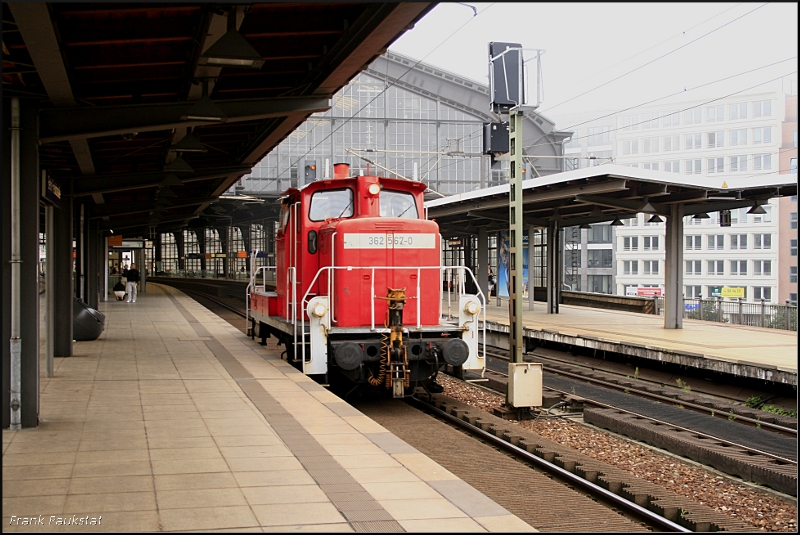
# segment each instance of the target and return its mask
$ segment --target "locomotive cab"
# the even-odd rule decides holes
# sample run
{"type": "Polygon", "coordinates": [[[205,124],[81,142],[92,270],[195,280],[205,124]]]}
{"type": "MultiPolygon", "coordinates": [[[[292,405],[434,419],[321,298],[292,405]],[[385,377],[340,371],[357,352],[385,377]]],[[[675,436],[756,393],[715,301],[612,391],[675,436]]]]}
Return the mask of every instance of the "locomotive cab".
{"type": "Polygon", "coordinates": [[[457,313],[443,317],[441,249],[438,225],[424,218],[423,196],[426,186],[419,182],[375,176],[340,177],[287,191],[281,202],[281,222],[276,238],[276,288],[274,293],[256,285],[257,270],[251,270],[249,328],[253,337],[277,336],[286,348],[287,359],[310,375],[336,376],[350,382],[389,389],[396,398],[405,396],[417,385],[436,390],[435,375],[443,365],[483,371],[485,359],[478,354],[479,314],[484,308],[483,296],[463,293],[464,277],[474,277],[466,267],[455,267],[456,279],[461,281],[457,313]]]}

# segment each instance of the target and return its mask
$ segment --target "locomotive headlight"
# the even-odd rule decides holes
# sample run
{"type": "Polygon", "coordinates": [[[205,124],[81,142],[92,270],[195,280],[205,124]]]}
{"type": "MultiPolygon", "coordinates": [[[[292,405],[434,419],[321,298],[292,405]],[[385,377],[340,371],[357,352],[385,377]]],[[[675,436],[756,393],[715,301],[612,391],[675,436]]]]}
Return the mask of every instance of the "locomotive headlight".
{"type": "Polygon", "coordinates": [[[470,301],[465,304],[464,311],[471,315],[475,315],[479,313],[481,308],[480,304],[475,301],[470,301]]]}
{"type": "Polygon", "coordinates": [[[320,303],[313,308],[313,314],[318,317],[323,317],[327,312],[327,308],[324,304],[320,303]]]}
{"type": "Polygon", "coordinates": [[[374,184],[370,184],[368,188],[368,192],[372,195],[377,195],[380,191],[380,185],[376,183],[372,183],[374,184]]]}

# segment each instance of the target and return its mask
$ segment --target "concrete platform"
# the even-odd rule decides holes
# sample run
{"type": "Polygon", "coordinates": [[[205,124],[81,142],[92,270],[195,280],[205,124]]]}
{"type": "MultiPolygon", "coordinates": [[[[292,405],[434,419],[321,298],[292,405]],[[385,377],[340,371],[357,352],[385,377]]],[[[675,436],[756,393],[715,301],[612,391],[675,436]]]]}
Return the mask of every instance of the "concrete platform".
{"type": "MultiPolygon", "coordinates": [[[[562,305],[559,314],[546,314],[546,303],[535,303],[534,311],[529,311],[527,301],[523,313],[525,336],[538,340],[563,343],[661,361],[728,374],[797,386],[798,332],[684,319],[682,330],[663,329],[664,316],[562,305]]],[[[487,328],[502,333],[509,332],[508,299],[504,298],[498,307],[496,298],[492,297],[486,309],[487,328]]],[[[447,310],[446,301],[443,310],[447,310]]]]}
{"type": "Polygon", "coordinates": [[[75,357],[56,360],[55,378],[41,377],[41,425],[35,429],[3,430],[3,531],[325,531],[536,531],[530,526],[280,359],[275,346],[262,347],[179,291],[151,283],[136,303],[109,301],[99,305],[106,318],[106,330],[97,341],[75,343],[75,357]]]}

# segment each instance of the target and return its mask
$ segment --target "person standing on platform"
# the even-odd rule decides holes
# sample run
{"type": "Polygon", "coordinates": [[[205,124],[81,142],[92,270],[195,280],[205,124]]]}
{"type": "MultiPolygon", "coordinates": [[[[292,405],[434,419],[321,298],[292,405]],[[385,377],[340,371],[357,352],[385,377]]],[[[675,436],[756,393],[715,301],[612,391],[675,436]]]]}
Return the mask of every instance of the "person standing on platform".
{"type": "Polygon", "coordinates": [[[140,278],[139,272],[136,268],[136,264],[131,264],[131,268],[127,270],[127,292],[128,296],[127,303],[133,302],[134,304],[136,301],[138,290],[138,285],[140,278]]]}

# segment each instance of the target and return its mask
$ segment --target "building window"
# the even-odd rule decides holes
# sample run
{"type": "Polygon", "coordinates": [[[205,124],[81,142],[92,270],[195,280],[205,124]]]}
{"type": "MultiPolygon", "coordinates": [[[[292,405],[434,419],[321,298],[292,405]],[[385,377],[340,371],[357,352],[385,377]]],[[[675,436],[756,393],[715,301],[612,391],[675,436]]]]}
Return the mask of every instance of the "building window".
{"type": "Polygon", "coordinates": [[[754,276],[771,276],[771,260],[754,260],[754,276]]]}
{"type": "Polygon", "coordinates": [[[771,299],[771,287],[753,287],[753,296],[755,300],[759,300],[770,301],[771,299]]]}
{"type": "Polygon", "coordinates": [[[798,256],[798,240],[796,239],[790,239],[790,256],[798,256]]]}
{"type": "Polygon", "coordinates": [[[790,266],[790,271],[789,282],[792,283],[797,283],[798,281],[798,267],[796,266],[790,266]]]}
{"type": "Polygon", "coordinates": [[[772,206],[763,206],[765,213],[763,214],[759,214],[753,215],[753,223],[771,223],[771,218],[772,206]]]}
{"type": "Polygon", "coordinates": [[[743,260],[730,260],[730,274],[733,276],[747,276],[747,261],[743,260]]]}
{"type": "Polygon", "coordinates": [[[667,127],[672,126],[680,126],[680,112],[674,112],[672,113],[668,113],[663,116],[663,126],[667,127]]]}
{"type": "Polygon", "coordinates": [[[588,243],[594,244],[599,243],[612,243],[612,227],[608,224],[604,225],[591,225],[591,227],[588,231],[588,243]]]}
{"type": "Polygon", "coordinates": [[[771,100],[765,100],[763,101],[757,101],[753,103],[753,118],[764,117],[771,117],[771,100]]]}
{"type": "Polygon", "coordinates": [[[742,172],[747,171],[747,157],[742,155],[743,156],[730,156],[730,172],[742,172]]]}
{"type": "Polygon", "coordinates": [[[718,131],[716,132],[711,132],[707,133],[707,148],[719,148],[724,146],[724,131],[718,131]]]}
{"type": "Polygon", "coordinates": [[[701,235],[690,235],[685,237],[686,249],[690,251],[693,250],[702,250],[701,241],[701,235]]]}
{"type": "Polygon", "coordinates": [[[730,136],[730,146],[743,146],[747,145],[747,129],[741,129],[737,130],[733,130],[729,132],[730,136]]]}
{"type": "Polygon", "coordinates": [[[588,275],[587,279],[588,291],[598,293],[613,294],[612,281],[612,275],[588,275]]]}
{"type": "Polygon", "coordinates": [[[789,300],[791,305],[797,306],[798,300],[798,294],[796,293],[789,293],[789,300]]]}
{"type": "Polygon", "coordinates": [[[694,109],[686,110],[684,114],[684,122],[686,125],[695,124],[700,124],[702,121],[702,111],[698,107],[694,109]]]}
{"type": "Polygon", "coordinates": [[[659,128],[659,117],[660,117],[658,113],[644,113],[642,117],[643,119],[643,123],[642,127],[646,129],[659,128]]]}
{"type": "Polygon", "coordinates": [[[730,120],[747,119],[747,103],[740,103],[738,104],[731,104],[729,109],[730,113],[730,120]]]}
{"type": "Polygon", "coordinates": [[[623,142],[623,155],[638,154],[638,140],[627,140],[623,142]]]}
{"type": "Polygon", "coordinates": [[[588,268],[613,268],[613,254],[611,249],[590,249],[588,252],[588,268]]]}
{"type": "Polygon", "coordinates": [[[659,169],[659,163],[657,162],[647,162],[642,164],[642,169],[654,170],[658,171],[659,169]]]}
{"type": "Polygon", "coordinates": [[[707,167],[708,167],[707,171],[709,174],[716,173],[724,173],[724,160],[723,156],[718,158],[709,158],[707,161],[707,167]]]}
{"type": "Polygon", "coordinates": [[[765,127],[761,128],[753,128],[753,144],[764,144],[772,142],[771,137],[771,127],[765,127]]]}
{"type": "Polygon", "coordinates": [[[634,114],[635,115],[631,115],[625,116],[621,118],[622,126],[622,131],[632,131],[638,129],[638,115],[634,114]]]}
{"type": "Polygon", "coordinates": [[[747,234],[741,234],[737,235],[733,234],[735,235],[731,235],[731,250],[747,250],[747,234]]]}
{"type": "Polygon", "coordinates": [[[724,235],[720,234],[718,235],[708,235],[708,250],[724,250],[724,235]]]}
{"type": "Polygon", "coordinates": [[[717,106],[707,107],[707,116],[709,122],[720,121],[724,120],[724,106],[721,105],[717,106]]]}
{"type": "Polygon", "coordinates": [[[684,286],[684,296],[687,298],[701,298],[702,287],[698,285],[694,286],[684,286]]]}
{"type": "Polygon", "coordinates": [[[633,261],[623,261],[624,267],[624,275],[638,275],[638,259],[633,261]]]}
{"type": "Polygon", "coordinates": [[[771,154],[761,154],[759,155],[753,155],[753,168],[755,171],[766,170],[771,170],[771,154]]]}
{"type": "Polygon", "coordinates": [[[638,236],[634,236],[630,237],[623,237],[623,251],[638,251],[638,236]]]}
{"type": "Polygon", "coordinates": [[[588,146],[601,145],[606,145],[610,143],[610,134],[611,126],[599,126],[597,127],[591,127],[587,130],[589,135],[588,142],[588,146]]]}
{"type": "Polygon", "coordinates": [[[697,275],[701,275],[701,260],[692,260],[690,261],[685,261],[686,271],[686,276],[697,275]]]}
{"type": "Polygon", "coordinates": [[[673,160],[675,161],[665,161],[664,164],[664,171],[669,172],[675,173],[679,173],[680,171],[680,164],[678,160],[673,160]]]}
{"type": "Polygon", "coordinates": [[[724,261],[720,260],[716,260],[712,261],[708,261],[707,265],[708,269],[708,275],[715,275],[719,276],[724,275],[724,261]]]}
{"type": "Polygon", "coordinates": [[[685,134],[685,148],[688,150],[694,149],[698,149],[702,148],[701,145],[702,134],[685,134]]]}
{"type": "Polygon", "coordinates": [[[663,151],[675,151],[680,150],[680,136],[669,136],[663,138],[663,151]]]}
{"type": "Polygon", "coordinates": [[[659,236],[643,236],[643,251],[658,251],[659,247],[659,236]]]}
{"type": "Polygon", "coordinates": [[[797,172],[797,158],[790,158],[790,174],[796,174],[797,172]]]}
{"type": "Polygon", "coordinates": [[[702,170],[702,164],[700,158],[695,160],[685,160],[684,162],[685,174],[689,175],[694,174],[701,174],[702,170]]]}
{"type": "Polygon", "coordinates": [[[643,141],[643,153],[647,154],[648,153],[653,153],[658,152],[659,148],[659,137],[653,137],[651,138],[645,138],[643,141]]]}
{"type": "Polygon", "coordinates": [[[754,234],[754,249],[764,249],[766,250],[771,249],[771,234],[754,234]]]}
{"type": "Polygon", "coordinates": [[[643,261],[644,265],[644,269],[643,274],[646,275],[658,275],[659,271],[659,260],[655,260],[647,261],[643,261]]]}

